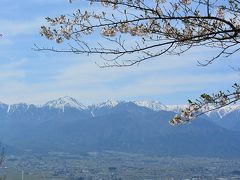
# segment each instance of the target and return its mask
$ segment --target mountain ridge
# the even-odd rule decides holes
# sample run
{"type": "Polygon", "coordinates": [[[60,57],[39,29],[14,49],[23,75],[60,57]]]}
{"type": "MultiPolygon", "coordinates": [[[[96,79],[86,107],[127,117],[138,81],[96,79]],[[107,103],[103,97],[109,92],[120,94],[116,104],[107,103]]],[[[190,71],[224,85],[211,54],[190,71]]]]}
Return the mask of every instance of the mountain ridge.
{"type": "Polygon", "coordinates": [[[121,152],[144,153],[154,155],[174,155],[178,156],[183,155],[206,156],[233,157],[240,158],[240,123],[238,111],[231,112],[221,119],[218,114],[214,118],[204,115],[188,124],[180,126],[171,126],[168,122],[176,113],[172,111],[161,110],[163,105],[159,104],[160,110],[158,111],[156,102],[142,102],[138,106],[136,102],[126,101],[109,101],[100,105],[88,106],[84,109],[74,107],[79,104],[74,99],[64,98],[65,102],[60,101],[60,107],[53,108],[47,105],[39,106],[24,104],[20,104],[12,106],[12,110],[8,111],[8,105],[4,105],[0,106],[0,138],[3,143],[22,151],[33,152],[39,151],[44,152],[56,151],[69,152],[75,152],[98,151],[111,150],[121,152]],[[149,109],[149,105],[153,105],[153,109],[149,109]]]}
{"type": "MultiPolygon", "coordinates": [[[[54,100],[50,100],[47,102],[39,105],[30,103],[22,103],[8,104],[0,102],[0,107],[3,106],[7,107],[7,112],[11,112],[17,109],[18,107],[23,106],[28,109],[31,106],[35,106],[40,108],[43,107],[47,107],[57,109],[64,111],[65,107],[70,108],[74,108],[80,110],[90,110],[98,108],[113,108],[119,104],[122,103],[133,103],[137,105],[138,106],[144,107],[150,109],[154,111],[171,111],[176,113],[180,113],[183,108],[187,107],[187,105],[165,105],[159,101],[148,100],[130,101],[109,100],[94,104],[89,105],[85,105],[78,100],[69,96],[63,96],[65,97],[61,97],[54,100]]],[[[239,104],[235,104],[233,105],[229,105],[208,113],[206,115],[211,116],[217,113],[220,118],[222,118],[228,114],[234,111],[240,111],[240,106],[239,104]]]]}

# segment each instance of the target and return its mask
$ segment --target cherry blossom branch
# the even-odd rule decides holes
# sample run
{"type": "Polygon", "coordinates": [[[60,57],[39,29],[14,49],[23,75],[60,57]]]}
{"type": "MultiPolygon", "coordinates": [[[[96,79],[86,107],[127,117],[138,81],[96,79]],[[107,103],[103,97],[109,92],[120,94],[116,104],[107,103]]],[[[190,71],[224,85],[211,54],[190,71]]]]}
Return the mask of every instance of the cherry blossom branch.
{"type": "Polygon", "coordinates": [[[171,125],[175,125],[187,123],[193,120],[202,115],[207,113],[221,108],[227,106],[231,104],[237,103],[240,99],[240,85],[236,83],[231,87],[233,87],[232,91],[225,92],[219,91],[219,93],[211,95],[205,93],[201,95],[199,99],[198,99],[194,102],[190,100],[188,100],[189,104],[188,107],[184,108],[181,113],[182,114],[178,114],[169,122],[171,125]]]}
{"type": "Polygon", "coordinates": [[[239,49],[240,25],[240,11],[238,1],[228,0],[224,7],[219,0],[181,0],[173,3],[167,0],[157,0],[151,3],[141,0],[88,0],[92,5],[101,3],[102,6],[109,8],[118,13],[117,15],[110,12],[91,12],[78,10],[71,16],[62,15],[54,18],[46,18],[51,27],[41,26],[41,35],[50,40],[54,40],[59,44],[63,44],[67,41],[61,50],[54,47],[48,48],[41,48],[36,45],[35,50],[39,51],[46,50],[55,52],[59,52],[81,54],[100,54],[104,61],[102,66],[111,67],[132,66],[146,60],[163,55],[179,55],[195,47],[200,46],[213,47],[221,50],[217,55],[203,63],[199,61],[201,66],[207,65],[219,58],[226,55],[235,53],[239,49]],[[100,35],[114,44],[109,46],[105,43],[92,44],[85,39],[88,35],[102,34],[100,35]],[[130,36],[137,40],[131,46],[123,44],[130,36]],[[132,59],[129,59],[129,54],[131,54],[132,59]],[[120,37],[125,40],[120,41],[120,37]],[[167,47],[171,44],[171,48],[167,47]]]}

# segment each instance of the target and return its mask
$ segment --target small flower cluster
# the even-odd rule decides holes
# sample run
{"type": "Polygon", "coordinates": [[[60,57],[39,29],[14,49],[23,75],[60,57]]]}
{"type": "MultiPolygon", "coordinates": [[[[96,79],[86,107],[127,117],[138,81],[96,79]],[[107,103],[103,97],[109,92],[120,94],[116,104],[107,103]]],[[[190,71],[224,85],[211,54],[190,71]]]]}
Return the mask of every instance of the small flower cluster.
{"type": "Polygon", "coordinates": [[[103,27],[102,30],[101,34],[104,36],[112,37],[117,35],[116,34],[117,32],[124,33],[128,33],[133,36],[144,36],[148,34],[149,32],[149,28],[143,24],[137,25],[139,26],[134,26],[132,27],[127,24],[129,23],[120,23],[117,27],[113,26],[115,27],[103,27]]]}
{"type": "Polygon", "coordinates": [[[48,28],[44,26],[41,26],[40,34],[43,36],[45,36],[47,39],[52,40],[54,39],[54,35],[50,28],[48,26],[48,28]]]}
{"type": "Polygon", "coordinates": [[[185,5],[187,5],[191,4],[191,0],[181,0],[181,3],[185,5]]]}
{"type": "Polygon", "coordinates": [[[162,3],[166,3],[168,1],[166,0],[156,0],[154,1],[158,4],[162,3]]]}
{"type": "Polygon", "coordinates": [[[99,19],[103,17],[105,13],[99,14],[95,13],[91,13],[87,11],[82,12],[78,10],[73,14],[72,19],[68,19],[65,15],[61,15],[58,17],[53,18],[47,17],[46,19],[50,24],[53,27],[57,27],[52,29],[52,28],[44,26],[42,26],[40,30],[40,34],[50,40],[54,40],[58,43],[62,43],[65,40],[69,40],[73,37],[78,38],[80,35],[79,31],[80,32],[85,35],[89,35],[93,32],[93,28],[91,26],[88,22],[91,17],[94,19],[99,19]],[[78,32],[74,32],[77,30],[78,32]]]}
{"type": "Polygon", "coordinates": [[[120,23],[118,26],[118,30],[122,33],[127,33],[129,31],[129,27],[128,23],[120,23]]]}
{"type": "Polygon", "coordinates": [[[53,18],[51,18],[47,17],[46,20],[53,26],[60,24],[62,24],[66,23],[66,16],[65,15],[61,15],[61,16],[53,18]]]}
{"type": "Polygon", "coordinates": [[[225,12],[224,7],[218,7],[216,11],[216,16],[220,18],[224,18],[225,14],[225,12]]]}
{"type": "Polygon", "coordinates": [[[109,28],[105,27],[101,30],[103,31],[101,32],[103,36],[108,36],[112,37],[116,35],[117,29],[115,27],[111,27],[109,28]]]}

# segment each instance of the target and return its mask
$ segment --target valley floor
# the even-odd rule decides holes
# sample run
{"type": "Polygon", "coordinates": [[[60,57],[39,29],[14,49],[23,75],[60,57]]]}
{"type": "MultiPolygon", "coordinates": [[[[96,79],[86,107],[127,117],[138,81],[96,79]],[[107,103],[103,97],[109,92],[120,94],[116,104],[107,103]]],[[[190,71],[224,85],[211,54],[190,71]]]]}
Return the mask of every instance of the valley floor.
{"type": "Polygon", "coordinates": [[[0,170],[0,174],[6,176],[6,179],[13,180],[21,180],[22,178],[25,180],[101,180],[108,180],[112,179],[117,180],[135,180],[182,179],[240,179],[240,160],[234,159],[229,160],[225,159],[213,158],[180,157],[179,158],[150,156],[135,154],[131,154],[107,151],[99,153],[95,152],[89,152],[85,154],[79,155],[57,152],[52,152],[42,155],[8,155],[3,167],[0,170]]]}

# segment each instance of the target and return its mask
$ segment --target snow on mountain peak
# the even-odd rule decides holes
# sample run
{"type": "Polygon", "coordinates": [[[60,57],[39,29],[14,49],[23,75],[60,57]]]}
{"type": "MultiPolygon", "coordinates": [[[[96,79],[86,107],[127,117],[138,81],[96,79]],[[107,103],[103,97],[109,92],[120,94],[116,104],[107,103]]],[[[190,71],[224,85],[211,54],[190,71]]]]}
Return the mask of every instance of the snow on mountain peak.
{"type": "Polygon", "coordinates": [[[206,114],[209,116],[211,116],[216,113],[218,114],[220,118],[222,118],[230,113],[234,111],[239,111],[240,109],[240,105],[238,104],[234,104],[236,105],[229,105],[221,108],[214,111],[212,111],[206,114]]]}
{"type": "Polygon", "coordinates": [[[95,105],[94,106],[98,108],[107,107],[108,108],[112,108],[116,106],[121,102],[119,101],[112,100],[108,100],[99,104],[95,105]]]}
{"type": "Polygon", "coordinates": [[[75,99],[71,97],[67,96],[63,97],[62,97],[56,100],[52,100],[47,102],[47,103],[44,105],[49,107],[52,108],[62,109],[64,112],[64,108],[67,107],[75,108],[81,110],[83,110],[87,108],[87,107],[82,104],[75,99]]]}
{"type": "Polygon", "coordinates": [[[177,113],[181,113],[181,112],[183,109],[188,107],[188,105],[166,105],[167,107],[167,109],[165,110],[170,111],[177,113]]]}
{"type": "MultiPolygon", "coordinates": [[[[211,116],[217,113],[218,114],[220,118],[222,118],[230,113],[238,110],[239,112],[240,108],[240,105],[239,104],[237,105],[230,105],[214,110],[207,113],[205,114],[210,117],[211,116]]],[[[188,107],[188,105],[167,105],[167,111],[172,111],[176,113],[181,113],[181,110],[188,107]]],[[[212,109],[215,107],[210,107],[210,109],[212,109]]]]}
{"type": "MultiPolygon", "coordinates": [[[[108,100],[104,102],[98,104],[94,104],[90,106],[86,106],[82,104],[72,97],[66,96],[58,99],[49,101],[43,105],[35,105],[31,104],[32,105],[40,108],[46,106],[50,108],[59,109],[61,109],[63,112],[65,107],[74,108],[80,110],[91,110],[101,108],[113,108],[117,106],[118,104],[123,103],[128,103],[130,102],[135,104],[138,106],[145,107],[154,111],[169,111],[177,113],[181,113],[181,110],[189,106],[187,105],[165,105],[158,101],[124,101],[108,100]]],[[[208,116],[217,115],[221,118],[222,118],[232,112],[236,111],[240,112],[240,104],[237,104],[233,105],[229,105],[213,111],[207,113],[208,116]]],[[[3,103],[0,102],[0,107],[6,109],[7,112],[10,113],[20,108],[26,110],[30,107],[30,104],[20,103],[18,104],[14,104],[10,105],[3,103]]]]}
{"type": "Polygon", "coordinates": [[[145,107],[155,111],[166,110],[169,108],[158,101],[133,101],[133,103],[139,106],[145,107]]]}
{"type": "Polygon", "coordinates": [[[158,101],[134,101],[132,102],[136,104],[136,105],[148,108],[154,111],[162,111],[160,110],[167,111],[171,111],[176,113],[180,113],[182,109],[183,109],[187,107],[187,105],[165,105],[158,101]]]}
{"type": "MultiPolygon", "coordinates": [[[[133,101],[136,105],[145,107],[155,111],[159,111],[162,110],[167,111],[171,111],[177,113],[181,113],[181,112],[183,109],[188,107],[188,105],[164,105],[161,103],[157,101],[133,101]]],[[[210,116],[215,113],[217,113],[221,118],[232,112],[236,111],[240,111],[240,104],[237,104],[233,105],[229,105],[216,110],[212,111],[206,114],[209,116],[210,116]]]]}

